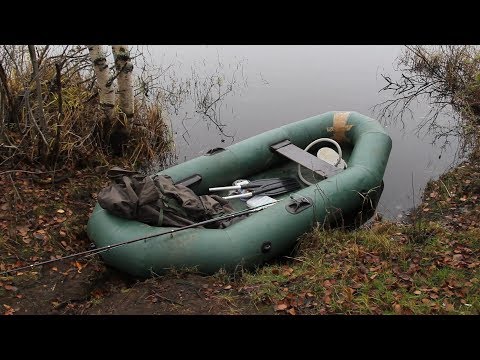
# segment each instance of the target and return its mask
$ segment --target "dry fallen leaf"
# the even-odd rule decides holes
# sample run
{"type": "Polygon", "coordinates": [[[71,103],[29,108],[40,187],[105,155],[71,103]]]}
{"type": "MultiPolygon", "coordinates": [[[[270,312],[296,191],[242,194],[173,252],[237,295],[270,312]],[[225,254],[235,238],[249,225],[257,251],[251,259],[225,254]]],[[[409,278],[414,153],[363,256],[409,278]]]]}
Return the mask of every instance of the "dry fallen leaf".
{"type": "Polygon", "coordinates": [[[84,267],[84,265],[83,265],[77,261],[76,260],[74,264],[77,269],[78,273],[81,273],[81,271],[84,267]]]}
{"type": "Polygon", "coordinates": [[[57,212],[58,213],[62,214],[65,213],[65,210],[61,209],[58,209],[57,212]]]}
{"type": "Polygon", "coordinates": [[[454,307],[453,304],[449,303],[446,301],[444,302],[445,310],[450,312],[453,311],[454,311],[454,307]]]}
{"type": "Polygon", "coordinates": [[[100,289],[94,289],[91,293],[92,296],[98,299],[103,297],[104,296],[104,292],[100,289]]]}
{"type": "Polygon", "coordinates": [[[20,226],[22,227],[17,227],[17,230],[18,232],[22,237],[27,235],[28,233],[29,228],[25,226],[20,226]]]}
{"type": "Polygon", "coordinates": [[[275,311],[282,311],[287,309],[288,307],[288,305],[284,303],[280,303],[275,306],[275,311]]]}
{"type": "Polygon", "coordinates": [[[411,277],[405,274],[398,274],[398,275],[402,280],[407,281],[411,281],[411,277]]]}
{"type": "Polygon", "coordinates": [[[413,294],[419,295],[423,293],[419,290],[417,290],[413,292],[415,293],[413,294]]]}
{"type": "Polygon", "coordinates": [[[393,308],[395,313],[400,314],[402,313],[402,309],[400,304],[394,304],[393,308]]]}
{"type": "Polygon", "coordinates": [[[15,309],[14,309],[8,305],[4,304],[2,305],[6,308],[6,312],[5,310],[4,315],[13,315],[13,314],[15,311],[15,309]]]}
{"type": "Polygon", "coordinates": [[[355,291],[355,289],[351,288],[346,288],[345,291],[345,293],[347,301],[352,301],[353,299],[353,295],[355,291]]]}
{"type": "Polygon", "coordinates": [[[35,232],[33,235],[34,238],[38,240],[45,240],[45,235],[42,234],[38,232],[35,232]]]}
{"type": "Polygon", "coordinates": [[[17,291],[18,289],[17,287],[10,285],[4,285],[4,288],[8,291],[17,291]]]}
{"type": "Polygon", "coordinates": [[[289,308],[291,309],[287,310],[287,314],[288,313],[291,315],[296,315],[296,312],[294,308],[289,308]]]}
{"type": "Polygon", "coordinates": [[[463,259],[463,255],[461,254],[457,254],[453,255],[453,260],[456,261],[461,261],[463,259]]]}

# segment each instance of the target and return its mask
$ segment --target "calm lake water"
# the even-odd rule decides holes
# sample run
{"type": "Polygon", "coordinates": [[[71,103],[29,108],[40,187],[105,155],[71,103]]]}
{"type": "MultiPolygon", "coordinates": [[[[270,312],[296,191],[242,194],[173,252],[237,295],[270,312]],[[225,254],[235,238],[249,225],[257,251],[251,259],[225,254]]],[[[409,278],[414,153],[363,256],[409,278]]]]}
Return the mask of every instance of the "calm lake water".
{"type": "MultiPolygon", "coordinates": [[[[164,66],[171,64],[176,74],[187,77],[193,69],[204,75],[212,74],[217,71],[229,78],[235,73],[238,86],[236,91],[225,98],[220,109],[221,120],[226,126],[223,131],[228,134],[234,134],[234,139],[226,138],[205,121],[186,104],[172,120],[179,163],[196,157],[215,147],[224,147],[254,135],[286,124],[329,111],[355,111],[377,119],[379,115],[373,112],[373,106],[387,98],[388,94],[378,91],[386,84],[380,74],[385,73],[398,78],[393,68],[395,60],[402,50],[401,46],[250,46],[170,46],[151,46],[150,51],[156,64],[164,66]]],[[[378,209],[386,218],[401,218],[403,212],[411,208],[414,202],[418,204],[420,195],[429,179],[436,178],[453,165],[455,148],[448,148],[442,153],[440,146],[431,145],[430,136],[417,137],[414,130],[415,123],[407,123],[404,129],[401,124],[388,124],[386,128],[394,143],[384,178],[385,187],[378,209]]],[[[414,110],[414,118],[418,121],[428,110],[425,104],[419,103],[414,110]]]]}

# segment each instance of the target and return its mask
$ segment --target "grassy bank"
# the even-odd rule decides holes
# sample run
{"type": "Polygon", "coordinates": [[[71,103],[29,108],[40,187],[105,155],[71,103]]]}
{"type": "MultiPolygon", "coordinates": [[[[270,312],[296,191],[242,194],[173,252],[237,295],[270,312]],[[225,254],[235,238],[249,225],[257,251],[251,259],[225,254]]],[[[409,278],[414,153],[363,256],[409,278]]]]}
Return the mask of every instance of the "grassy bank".
{"type": "Polygon", "coordinates": [[[410,224],[402,224],[385,221],[375,222],[367,228],[350,232],[339,230],[325,232],[317,229],[301,238],[299,250],[288,264],[266,267],[253,274],[245,274],[242,280],[254,302],[270,304],[276,311],[284,313],[331,314],[478,314],[480,310],[480,224],[480,168],[477,159],[473,158],[428,184],[423,195],[422,204],[412,213],[410,224]]]}
{"type": "MultiPolygon", "coordinates": [[[[480,227],[478,221],[480,217],[480,167],[475,157],[426,185],[422,202],[412,214],[409,225],[378,220],[357,231],[335,230],[326,232],[318,228],[302,237],[295,253],[265,267],[233,277],[221,272],[208,278],[191,272],[178,272],[145,281],[132,279],[106,267],[99,258],[82,259],[51,264],[15,275],[0,277],[0,302],[4,314],[58,313],[73,314],[98,313],[265,314],[478,314],[480,310],[480,227]]],[[[27,172],[2,173],[0,179],[5,195],[0,206],[0,269],[4,270],[39,260],[57,257],[88,248],[89,241],[85,233],[85,225],[99,189],[106,184],[103,168],[78,171],[60,183],[50,184],[40,181],[27,172]]]]}

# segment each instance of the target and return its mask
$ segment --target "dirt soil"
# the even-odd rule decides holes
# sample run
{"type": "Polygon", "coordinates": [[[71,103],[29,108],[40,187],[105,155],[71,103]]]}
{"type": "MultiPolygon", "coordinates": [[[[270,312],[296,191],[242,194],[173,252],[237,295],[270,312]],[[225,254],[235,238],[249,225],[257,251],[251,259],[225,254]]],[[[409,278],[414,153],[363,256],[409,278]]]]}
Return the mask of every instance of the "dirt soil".
{"type": "MultiPolygon", "coordinates": [[[[340,232],[313,234],[313,245],[302,256],[267,266],[254,273],[246,273],[236,278],[221,272],[208,277],[183,270],[148,279],[135,279],[105,265],[99,256],[61,261],[15,273],[0,276],[0,314],[9,315],[34,314],[69,314],[76,315],[99,314],[308,314],[355,313],[380,314],[462,314],[480,312],[479,284],[480,220],[480,166],[478,160],[462,164],[426,186],[422,202],[410,216],[411,224],[394,224],[377,220],[374,225],[355,233],[340,232]]],[[[96,201],[96,195],[108,182],[103,168],[53,174],[19,166],[17,170],[0,169],[0,185],[3,191],[0,201],[0,272],[90,249],[92,245],[85,232],[86,223],[96,201]]]]}
{"type": "MultiPolygon", "coordinates": [[[[207,277],[186,272],[170,274],[145,280],[133,278],[107,266],[98,257],[60,261],[16,273],[0,276],[0,312],[6,315],[35,314],[246,314],[275,313],[271,306],[261,309],[251,301],[249,297],[225,275],[207,277]]],[[[104,167],[93,170],[78,171],[71,175],[57,174],[53,181],[49,173],[32,174],[30,169],[11,172],[7,170],[1,173],[0,184],[5,190],[0,203],[0,272],[10,269],[90,249],[92,245],[85,233],[85,226],[95,203],[98,191],[107,184],[104,167]]]]}

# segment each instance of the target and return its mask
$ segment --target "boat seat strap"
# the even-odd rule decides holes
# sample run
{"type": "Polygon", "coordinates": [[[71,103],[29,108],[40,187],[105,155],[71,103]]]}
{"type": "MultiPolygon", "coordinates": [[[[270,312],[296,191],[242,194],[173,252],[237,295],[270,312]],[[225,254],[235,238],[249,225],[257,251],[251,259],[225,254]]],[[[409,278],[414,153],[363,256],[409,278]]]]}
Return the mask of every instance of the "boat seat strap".
{"type": "Polygon", "coordinates": [[[303,166],[319,175],[323,178],[327,178],[337,174],[343,170],[338,168],[302,149],[293,144],[288,140],[284,140],[271,146],[271,149],[276,152],[293,161],[303,166]]]}

